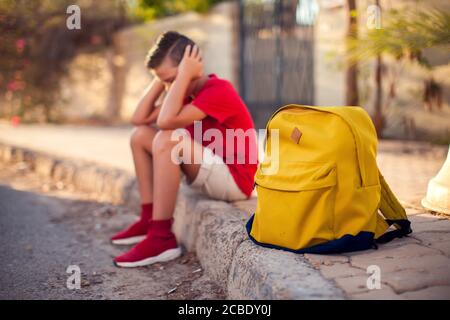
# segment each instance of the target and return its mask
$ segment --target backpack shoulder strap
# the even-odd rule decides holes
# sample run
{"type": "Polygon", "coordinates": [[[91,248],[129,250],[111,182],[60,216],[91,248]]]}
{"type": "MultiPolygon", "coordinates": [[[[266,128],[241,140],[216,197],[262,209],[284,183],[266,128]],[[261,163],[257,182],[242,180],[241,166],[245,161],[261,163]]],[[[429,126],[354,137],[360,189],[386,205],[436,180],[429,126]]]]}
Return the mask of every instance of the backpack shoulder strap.
{"type": "Polygon", "coordinates": [[[412,231],[410,222],[407,218],[406,211],[395,196],[381,173],[379,171],[379,177],[381,188],[381,194],[380,205],[379,209],[383,215],[386,223],[390,226],[393,224],[396,230],[387,232],[382,235],[376,239],[376,243],[385,243],[390,241],[396,238],[400,238],[405,236],[411,233],[412,231]]]}

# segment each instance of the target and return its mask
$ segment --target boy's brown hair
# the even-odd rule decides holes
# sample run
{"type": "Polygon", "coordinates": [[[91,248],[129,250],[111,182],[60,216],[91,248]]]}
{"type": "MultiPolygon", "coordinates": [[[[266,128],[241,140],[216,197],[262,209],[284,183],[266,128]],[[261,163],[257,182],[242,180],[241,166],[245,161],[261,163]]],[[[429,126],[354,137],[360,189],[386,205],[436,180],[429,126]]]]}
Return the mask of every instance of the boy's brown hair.
{"type": "Polygon", "coordinates": [[[167,55],[176,66],[181,62],[185,49],[188,45],[194,46],[195,42],[183,35],[177,32],[173,31],[167,31],[159,36],[155,43],[149,51],[146,60],[146,64],[147,68],[152,69],[157,68],[162,62],[167,55]]]}

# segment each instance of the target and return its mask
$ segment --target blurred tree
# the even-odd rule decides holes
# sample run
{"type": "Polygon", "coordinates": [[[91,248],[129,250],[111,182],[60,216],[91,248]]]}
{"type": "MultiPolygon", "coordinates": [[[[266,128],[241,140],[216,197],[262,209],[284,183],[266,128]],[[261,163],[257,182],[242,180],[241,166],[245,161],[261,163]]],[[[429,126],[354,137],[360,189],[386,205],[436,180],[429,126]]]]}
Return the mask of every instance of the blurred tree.
{"type": "MultiPolygon", "coordinates": [[[[374,110],[373,121],[378,135],[380,138],[385,125],[384,123],[385,121],[382,110],[383,89],[382,86],[382,76],[383,64],[381,54],[377,54],[375,60],[375,92],[374,103],[373,108],[374,110]]],[[[380,0],[375,0],[375,4],[379,14],[381,15],[381,11],[380,0]]]]}
{"type": "Polygon", "coordinates": [[[35,114],[47,121],[53,121],[55,116],[52,110],[53,103],[59,97],[61,77],[66,74],[68,62],[81,50],[96,50],[111,43],[112,33],[127,24],[122,2],[94,2],[66,0],[57,1],[43,0],[1,0],[0,5],[0,98],[13,108],[7,111],[4,102],[0,110],[0,115],[7,116],[21,116],[35,114]],[[82,12],[81,16],[82,26],[81,30],[69,30],[66,25],[66,20],[69,16],[66,12],[67,7],[72,4],[79,4],[82,12]]]}
{"type": "MultiPolygon", "coordinates": [[[[398,61],[403,60],[408,60],[416,62],[430,72],[429,76],[424,85],[423,99],[425,107],[430,110],[435,106],[439,108],[442,101],[442,90],[440,86],[433,78],[432,72],[433,68],[423,53],[425,49],[441,47],[445,47],[447,50],[450,45],[450,13],[441,10],[433,9],[418,11],[405,11],[392,10],[385,14],[386,18],[384,19],[382,28],[369,30],[365,36],[357,38],[353,37],[349,37],[349,42],[350,46],[348,52],[349,59],[355,63],[359,61],[369,61],[374,58],[380,57],[384,54],[391,56],[398,61]]],[[[384,107],[388,106],[395,94],[395,77],[389,87],[389,93],[388,98],[384,104],[384,107]]],[[[379,134],[381,134],[383,126],[378,125],[379,134]]],[[[381,70],[379,75],[381,78],[381,70]]]]}
{"type": "MultiPolygon", "coordinates": [[[[358,85],[358,66],[356,62],[352,61],[347,62],[345,78],[346,76],[346,90],[345,94],[346,104],[350,106],[356,106],[359,104],[358,85]]],[[[356,0],[347,0],[348,19],[348,23],[347,36],[352,39],[358,39],[358,28],[357,11],[356,0]]],[[[347,44],[347,51],[352,48],[347,44]]]]}
{"type": "MultiPolygon", "coordinates": [[[[115,32],[136,20],[151,19],[190,10],[204,12],[213,4],[221,0],[142,0],[130,1],[126,0],[106,1],[66,0],[0,0],[0,101],[7,101],[0,104],[0,116],[26,116],[32,120],[39,118],[46,121],[53,121],[57,116],[52,107],[59,97],[61,78],[67,74],[67,66],[76,54],[82,51],[97,51],[113,44],[115,32]],[[67,6],[76,4],[81,8],[81,30],[69,30],[66,25],[66,19],[70,16],[66,12],[67,6]]],[[[116,117],[120,111],[113,103],[107,112],[110,118],[116,117]]]]}

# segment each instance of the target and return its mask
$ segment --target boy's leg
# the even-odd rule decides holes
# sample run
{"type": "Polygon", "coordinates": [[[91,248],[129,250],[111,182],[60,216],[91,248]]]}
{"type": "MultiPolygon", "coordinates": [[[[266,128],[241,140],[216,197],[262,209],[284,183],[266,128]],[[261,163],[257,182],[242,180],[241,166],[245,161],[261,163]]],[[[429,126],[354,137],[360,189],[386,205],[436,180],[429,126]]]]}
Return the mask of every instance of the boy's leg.
{"type": "Polygon", "coordinates": [[[154,128],[149,126],[139,126],[134,131],[130,139],[130,144],[132,152],[139,192],[140,194],[141,203],[153,203],[153,168],[152,149],[153,141],[158,131],[154,128]]]}
{"type": "Polygon", "coordinates": [[[113,236],[111,240],[113,244],[124,245],[134,244],[144,239],[147,233],[153,209],[153,171],[152,146],[154,138],[157,133],[156,129],[149,126],[139,126],[134,131],[130,139],[130,145],[132,151],[138,185],[141,201],[141,208],[140,219],[129,227],[113,236]]]}
{"type": "Polygon", "coordinates": [[[154,203],[153,220],[163,220],[172,218],[174,212],[181,176],[181,171],[183,171],[188,181],[194,180],[200,169],[200,163],[194,163],[194,154],[201,162],[203,150],[203,147],[187,136],[183,136],[180,140],[176,140],[172,139],[172,130],[165,130],[157,133],[153,143],[154,153],[153,163],[154,169],[154,185],[158,187],[154,191],[153,195],[155,200],[154,203]],[[176,162],[177,158],[182,161],[181,165],[176,162]]]}
{"type": "Polygon", "coordinates": [[[124,267],[136,267],[169,260],[176,258],[182,253],[177,244],[175,236],[171,230],[175,205],[181,177],[181,170],[185,173],[188,181],[192,181],[196,176],[200,169],[200,163],[194,163],[194,158],[201,159],[203,148],[200,144],[196,143],[190,138],[186,137],[179,141],[172,140],[172,131],[166,130],[157,133],[154,139],[152,147],[153,157],[153,165],[154,191],[153,195],[154,203],[154,207],[153,218],[146,238],[126,253],[120,256],[115,258],[116,265],[124,267]],[[176,160],[181,158],[183,165],[178,164],[176,160]],[[171,151],[176,149],[176,153],[171,151]]]}

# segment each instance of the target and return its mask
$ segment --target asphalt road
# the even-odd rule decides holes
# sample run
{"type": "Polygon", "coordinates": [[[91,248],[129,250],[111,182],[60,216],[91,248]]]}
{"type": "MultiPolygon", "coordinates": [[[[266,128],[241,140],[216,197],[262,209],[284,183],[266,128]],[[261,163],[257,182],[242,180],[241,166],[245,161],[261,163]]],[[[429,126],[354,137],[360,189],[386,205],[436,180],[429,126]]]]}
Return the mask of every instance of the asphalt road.
{"type": "MultiPolygon", "coordinates": [[[[92,260],[87,258],[92,254],[105,263],[109,263],[104,255],[93,247],[87,252],[85,245],[76,242],[74,234],[63,225],[55,225],[51,220],[52,213],[60,211],[62,204],[54,199],[38,196],[30,192],[15,190],[7,186],[0,186],[0,197],[1,201],[0,214],[0,237],[2,245],[0,256],[0,299],[54,299],[79,298],[80,291],[66,289],[66,280],[70,275],[65,272],[69,265],[78,264],[85,274],[91,274],[93,269],[92,260]]],[[[92,298],[101,298],[105,296],[94,287],[87,296],[92,298]]],[[[84,293],[80,296],[87,297],[84,293]]]]}
{"type": "Polygon", "coordinates": [[[112,257],[127,249],[113,246],[109,243],[109,236],[135,219],[136,215],[124,208],[94,201],[89,195],[79,194],[60,186],[57,187],[49,181],[44,181],[26,168],[13,168],[0,165],[0,299],[219,299],[224,297],[222,291],[204,275],[200,265],[194,254],[187,253],[172,262],[134,269],[120,269],[112,265],[112,257]],[[66,271],[69,266],[79,266],[81,287],[72,289],[67,287],[67,280],[73,274],[66,271]]]}

